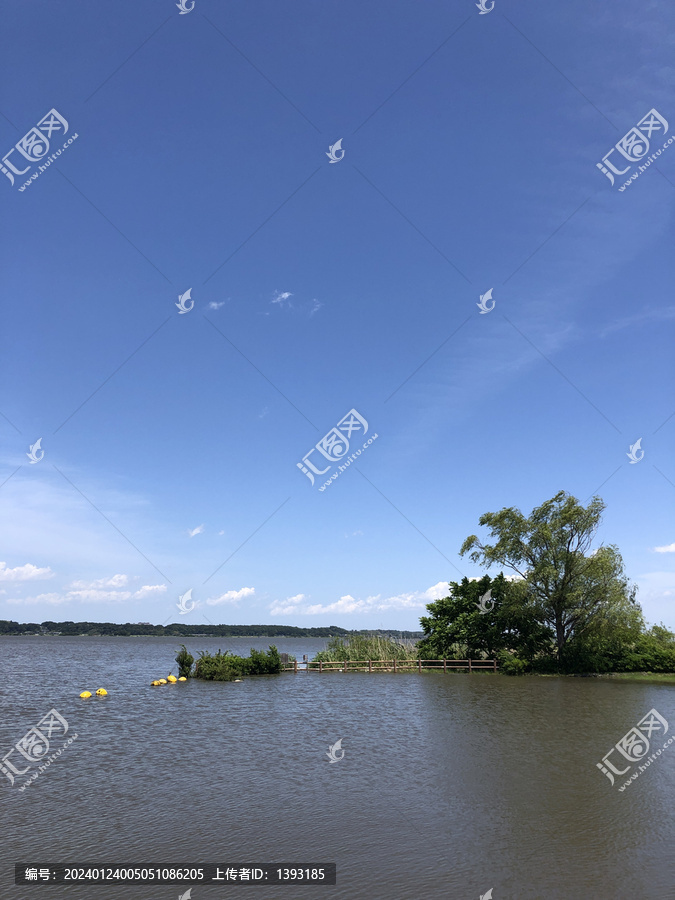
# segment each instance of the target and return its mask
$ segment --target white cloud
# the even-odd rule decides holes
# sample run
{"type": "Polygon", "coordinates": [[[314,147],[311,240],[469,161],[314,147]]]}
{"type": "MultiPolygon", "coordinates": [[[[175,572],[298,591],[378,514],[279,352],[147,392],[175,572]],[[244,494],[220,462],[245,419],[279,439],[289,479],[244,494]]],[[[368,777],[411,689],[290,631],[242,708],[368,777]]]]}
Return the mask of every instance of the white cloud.
{"type": "Polygon", "coordinates": [[[88,582],[82,581],[74,581],[68,586],[72,589],[81,589],[85,590],[90,589],[96,589],[110,587],[114,588],[125,587],[128,583],[128,576],[123,574],[117,574],[107,578],[103,578],[88,582]]]}
{"type": "Polygon", "coordinates": [[[144,585],[132,595],[134,599],[144,599],[149,596],[159,593],[164,593],[167,589],[166,585],[144,585]]]}
{"type": "Polygon", "coordinates": [[[284,305],[282,304],[294,295],[290,292],[282,292],[274,291],[274,297],[270,303],[284,305]]]}
{"type": "Polygon", "coordinates": [[[669,545],[659,546],[653,548],[653,552],[662,553],[675,553],[675,543],[669,545]]]}
{"type": "Polygon", "coordinates": [[[350,595],[345,595],[338,600],[330,604],[315,604],[309,606],[304,610],[306,614],[311,615],[330,613],[346,613],[367,612],[369,608],[368,605],[372,598],[367,601],[357,600],[350,595]]]}
{"type": "Polygon", "coordinates": [[[20,598],[8,598],[5,602],[12,604],[25,604],[27,605],[40,603],[59,604],[65,602],[66,599],[64,595],[57,593],[46,593],[44,594],[40,594],[34,597],[20,598]]]}
{"type": "Polygon", "coordinates": [[[193,537],[204,532],[204,528],[205,528],[204,524],[202,524],[191,530],[188,530],[187,534],[188,533],[190,537],[193,537]]]}
{"type": "Polygon", "coordinates": [[[290,298],[295,295],[287,291],[283,292],[275,291],[271,304],[277,305],[280,309],[291,310],[296,314],[308,315],[310,318],[323,307],[323,303],[314,297],[312,300],[302,300],[299,304],[290,302],[290,298]]]}
{"type": "Polygon", "coordinates": [[[211,301],[208,305],[208,309],[215,310],[219,309],[220,308],[225,305],[225,301],[221,301],[219,302],[215,301],[211,301]]]}
{"type": "Polygon", "coordinates": [[[253,596],[255,592],[254,588],[244,587],[238,591],[234,590],[227,591],[219,597],[206,599],[207,605],[215,605],[223,603],[233,603],[235,604],[240,600],[245,597],[253,596]]]}
{"type": "Polygon", "coordinates": [[[117,575],[110,578],[89,582],[76,581],[72,583],[66,591],[62,593],[57,592],[22,598],[14,598],[5,602],[19,604],[50,603],[54,604],[67,603],[76,601],[101,603],[110,602],[121,602],[132,599],[139,600],[167,591],[166,585],[145,585],[135,591],[127,590],[105,590],[104,587],[116,584],[121,586],[127,583],[128,577],[124,575],[117,575]]]}
{"type": "Polygon", "coordinates": [[[357,599],[348,594],[329,604],[314,604],[308,605],[303,602],[307,597],[300,593],[284,601],[274,601],[269,610],[272,615],[288,615],[301,614],[305,615],[371,613],[393,609],[423,609],[429,603],[448,594],[448,582],[440,582],[424,591],[414,591],[384,598],[379,595],[370,596],[365,599],[357,599]]]}
{"type": "Polygon", "coordinates": [[[0,562],[0,581],[22,581],[41,580],[53,577],[54,574],[50,567],[39,568],[32,564],[27,564],[13,568],[8,568],[6,562],[0,562]]]}
{"type": "Polygon", "coordinates": [[[98,602],[119,601],[128,600],[133,594],[129,591],[108,591],[100,589],[81,589],[68,591],[64,599],[67,601],[74,600],[98,602]]]}
{"type": "Polygon", "coordinates": [[[270,613],[273,615],[291,615],[300,612],[301,610],[300,604],[306,599],[306,595],[301,593],[288,598],[285,602],[281,601],[275,601],[270,607],[270,613]]]}

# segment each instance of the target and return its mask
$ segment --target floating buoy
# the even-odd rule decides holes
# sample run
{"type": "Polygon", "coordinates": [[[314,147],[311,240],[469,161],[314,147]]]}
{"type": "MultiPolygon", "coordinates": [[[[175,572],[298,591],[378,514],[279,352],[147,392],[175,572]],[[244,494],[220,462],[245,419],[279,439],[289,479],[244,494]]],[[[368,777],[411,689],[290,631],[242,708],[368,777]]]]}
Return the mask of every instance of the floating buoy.
{"type": "Polygon", "coordinates": [[[173,683],[177,682],[178,679],[173,675],[171,674],[167,676],[167,680],[169,683],[173,683]]]}
{"type": "Polygon", "coordinates": [[[159,686],[160,684],[161,683],[157,680],[155,680],[151,682],[151,686],[159,686]]]}
{"type": "Polygon", "coordinates": [[[92,696],[91,692],[87,691],[83,691],[79,696],[84,699],[90,698],[92,696]]]}
{"type": "Polygon", "coordinates": [[[97,689],[96,694],[98,696],[107,696],[108,691],[104,690],[106,689],[101,688],[97,689]]]}
{"type": "Polygon", "coordinates": [[[178,678],[178,681],[182,682],[186,682],[187,680],[187,678],[183,676],[182,676],[178,678]]]}
{"type": "Polygon", "coordinates": [[[244,680],[240,679],[234,679],[234,683],[242,682],[244,680]]]}
{"type": "Polygon", "coordinates": [[[165,679],[159,679],[158,683],[161,685],[167,684],[167,680],[165,679]]]}

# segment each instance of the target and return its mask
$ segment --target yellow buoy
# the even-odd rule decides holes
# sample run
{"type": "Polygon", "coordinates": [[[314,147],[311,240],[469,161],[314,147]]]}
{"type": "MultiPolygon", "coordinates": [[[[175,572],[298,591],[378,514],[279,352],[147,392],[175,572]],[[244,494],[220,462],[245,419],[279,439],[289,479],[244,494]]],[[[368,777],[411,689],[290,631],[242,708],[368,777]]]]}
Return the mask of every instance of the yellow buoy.
{"type": "Polygon", "coordinates": [[[103,688],[99,688],[96,692],[97,697],[98,696],[107,696],[108,692],[104,689],[103,688]]]}
{"type": "Polygon", "coordinates": [[[178,678],[178,681],[183,682],[187,681],[187,678],[183,676],[182,676],[178,678]]]}
{"type": "Polygon", "coordinates": [[[167,680],[165,679],[159,679],[159,684],[162,685],[167,684],[167,680]]]}
{"type": "Polygon", "coordinates": [[[171,674],[167,676],[167,681],[171,683],[173,683],[177,682],[178,679],[173,675],[171,674]]]}
{"type": "Polygon", "coordinates": [[[90,698],[92,696],[91,692],[87,691],[83,691],[79,696],[84,699],[90,698]]]}
{"type": "Polygon", "coordinates": [[[151,686],[159,686],[160,684],[161,683],[157,680],[155,680],[151,682],[151,686]]]}

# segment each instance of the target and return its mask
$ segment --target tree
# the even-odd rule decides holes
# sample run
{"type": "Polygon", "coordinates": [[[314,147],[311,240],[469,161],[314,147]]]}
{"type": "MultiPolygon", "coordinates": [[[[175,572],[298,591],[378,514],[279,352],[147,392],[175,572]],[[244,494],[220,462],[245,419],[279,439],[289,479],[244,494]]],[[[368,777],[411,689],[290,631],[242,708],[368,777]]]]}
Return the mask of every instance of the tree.
{"type": "Polygon", "coordinates": [[[495,564],[509,567],[524,579],[539,624],[553,630],[559,662],[568,642],[590,632],[602,622],[610,623],[620,609],[635,603],[636,588],[629,585],[618,548],[612,544],[590,551],[606,504],[595,496],[587,507],[583,507],[576,498],[561,490],[553,498],[534,509],[529,517],[513,507],[482,515],[478,524],[490,528],[490,536],[497,539],[495,543],[485,545],[474,535],[469,536],[462,545],[460,555],[469,554],[471,560],[487,568],[495,564]]]}
{"type": "Polygon", "coordinates": [[[501,572],[496,578],[492,579],[487,575],[478,580],[471,581],[465,577],[461,583],[450,582],[450,595],[427,605],[428,615],[420,619],[424,635],[418,646],[422,657],[428,659],[453,658],[458,652],[472,658],[483,652],[490,657],[503,650],[515,651],[523,660],[531,660],[543,649],[551,647],[552,632],[537,622],[534,608],[528,601],[527,591],[523,582],[507,580],[501,572]],[[481,599],[490,591],[489,597],[480,605],[481,599]]]}

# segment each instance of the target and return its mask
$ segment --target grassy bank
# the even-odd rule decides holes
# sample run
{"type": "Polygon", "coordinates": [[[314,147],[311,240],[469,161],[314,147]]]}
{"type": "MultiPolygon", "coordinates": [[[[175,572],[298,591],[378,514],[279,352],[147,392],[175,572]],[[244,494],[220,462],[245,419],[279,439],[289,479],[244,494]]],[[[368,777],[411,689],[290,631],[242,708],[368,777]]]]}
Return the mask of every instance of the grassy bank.
{"type": "Polygon", "coordinates": [[[675,673],[634,672],[626,672],[624,673],[611,673],[594,676],[604,680],[616,680],[649,683],[675,684],[675,673]]]}

